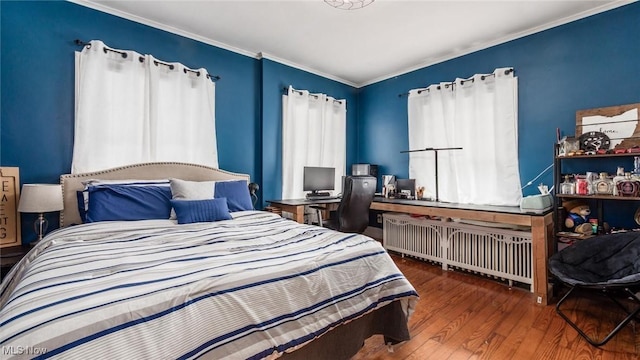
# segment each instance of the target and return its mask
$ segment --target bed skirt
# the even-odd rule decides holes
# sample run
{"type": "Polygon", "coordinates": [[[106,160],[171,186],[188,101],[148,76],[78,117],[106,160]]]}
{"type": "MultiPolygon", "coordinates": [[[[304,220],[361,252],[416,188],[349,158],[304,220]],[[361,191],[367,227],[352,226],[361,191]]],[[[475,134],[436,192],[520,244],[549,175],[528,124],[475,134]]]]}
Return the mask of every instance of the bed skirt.
{"type": "Polygon", "coordinates": [[[409,340],[410,336],[407,324],[407,320],[400,301],[395,301],[387,305],[346,324],[339,326],[295,351],[290,353],[284,353],[280,359],[287,360],[301,360],[350,359],[362,348],[365,340],[373,335],[383,335],[385,344],[395,344],[409,340]]]}

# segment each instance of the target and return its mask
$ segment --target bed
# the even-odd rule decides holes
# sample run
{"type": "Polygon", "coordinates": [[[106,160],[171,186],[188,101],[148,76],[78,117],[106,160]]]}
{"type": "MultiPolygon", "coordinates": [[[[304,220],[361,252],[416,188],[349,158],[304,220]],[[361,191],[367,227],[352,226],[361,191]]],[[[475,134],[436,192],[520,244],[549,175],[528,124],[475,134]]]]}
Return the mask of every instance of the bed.
{"type": "Polygon", "coordinates": [[[174,358],[237,359],[348,359],[358,351],[365,339],[374,334],[383,334],[386,342],[393,344],[410,339],[407,324],[419,296],[377,241],[359,234],[346,234],[315,226],[296,223],[273,214],[245,208],[247,195],[238,190],[241,183],[245,189],[249,176],[196,165],[177,163],[155,163],[135,165],[91,173],[63,175],[61,179],[65,207],[60,216],[61,228],[50,233],[40,242],[12,269],[0,287],[0,344],[4,356],[19,358],[99,358],[122,359],[174,358]],[[155,215],[123,220],[120,216],[138,216],[138,201],[125,205],[115,199],[123,194],[153,193],[153,201],[165,201],[168,186],[171,213],[159,218],[155,215]],[[216,192],[203,195],[192,189],[209,189],[212,183],[216,192]]]}

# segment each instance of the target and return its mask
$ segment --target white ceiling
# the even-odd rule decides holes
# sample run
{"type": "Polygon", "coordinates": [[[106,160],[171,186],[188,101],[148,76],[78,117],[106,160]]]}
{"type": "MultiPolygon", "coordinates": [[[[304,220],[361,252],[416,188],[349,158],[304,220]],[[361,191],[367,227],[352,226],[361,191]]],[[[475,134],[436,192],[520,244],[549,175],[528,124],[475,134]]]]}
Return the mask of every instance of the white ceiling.
{"type": "Polygon", "coordinates": [[[266,0],[246,1],[213,0],[203,1],[152,1],[72,0],[73,2],[175,33],[249,56],[264,57],[357,87],[366,85],[465,54],[633,2],[620,0],[598,1],[575,0],[429,1],[376,0],[373,4],[358,10],[343,10],[332,8],[321,0],[277,1],[266,0]]]}

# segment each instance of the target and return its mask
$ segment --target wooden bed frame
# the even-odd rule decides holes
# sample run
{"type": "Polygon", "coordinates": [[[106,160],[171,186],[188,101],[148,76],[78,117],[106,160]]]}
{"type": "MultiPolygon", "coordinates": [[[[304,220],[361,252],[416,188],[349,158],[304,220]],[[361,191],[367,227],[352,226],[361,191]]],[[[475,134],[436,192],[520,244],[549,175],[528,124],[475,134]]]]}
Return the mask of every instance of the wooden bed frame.
{"type": "Polygon", "coordinates": [[[115,180],[124,180],[128,179],[143,180],[148,180],[178,178],[184,180],[197,181],[233,180],[237,179],[250,181],[249,175],[230,172],[202,165],[174,162],[158,162],[156,163],[146,163],[130,165],[92,172],[73,174],[65,174],[60,176],[60,182],[62,186],[64,208],[60,214],[60,227],[64,227],[75,224],[81,224],[80,214],[78,210],[77,191],[83,190],[84,186],[83,182],[92,179],[115,180]]]}

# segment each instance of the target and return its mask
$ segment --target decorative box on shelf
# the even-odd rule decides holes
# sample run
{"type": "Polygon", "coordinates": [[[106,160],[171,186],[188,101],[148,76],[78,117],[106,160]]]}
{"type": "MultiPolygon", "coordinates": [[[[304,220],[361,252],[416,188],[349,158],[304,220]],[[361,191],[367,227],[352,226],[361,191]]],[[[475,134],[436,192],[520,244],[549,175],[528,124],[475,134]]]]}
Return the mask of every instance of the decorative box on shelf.
{"type": "Polygon", "coordinates": [[[571,156],[575,155],[580,148],[578,139],[574,137],[570,136],[565,136],[559,141],[558,146],[558,156],[571,156]]]}
{"type": "Polygon", "coordinates": [[[0,246],[5,252],[4,248],[19,246],[21,243],[21,237],[20,214],[18,211],[18,207],[20,195],[20,190],[19,167],[0,167],[0,246]]]}

